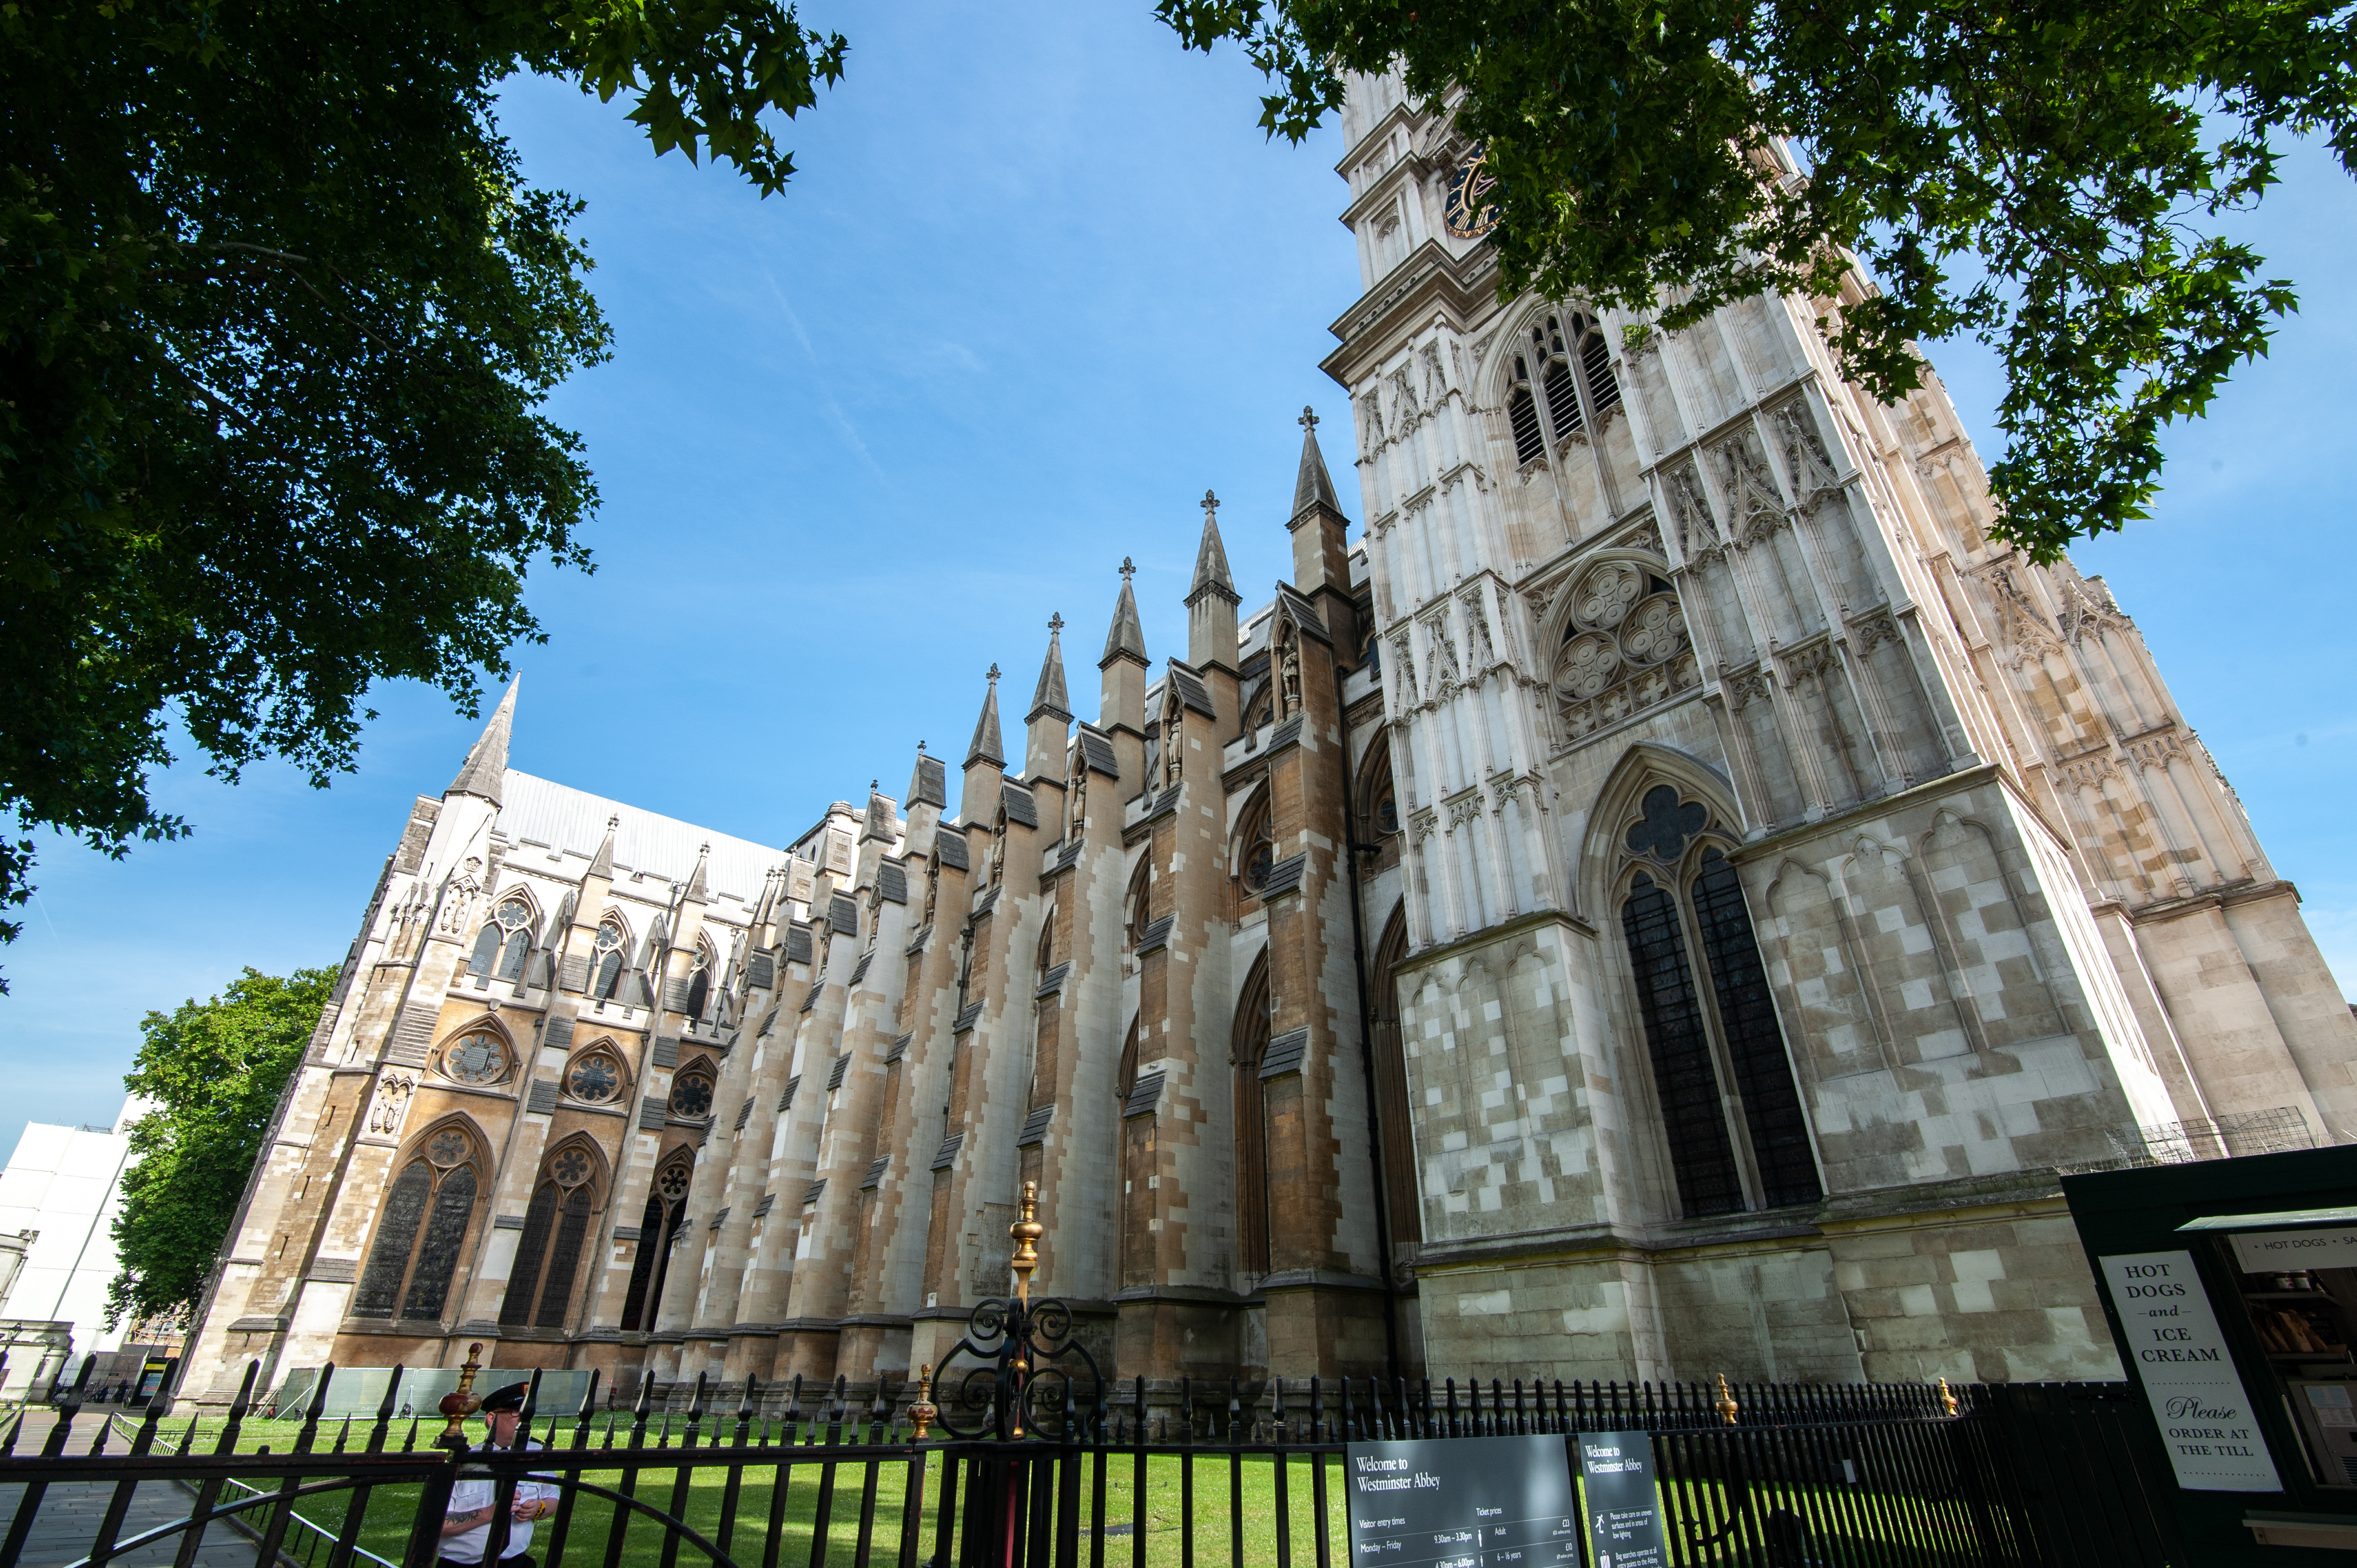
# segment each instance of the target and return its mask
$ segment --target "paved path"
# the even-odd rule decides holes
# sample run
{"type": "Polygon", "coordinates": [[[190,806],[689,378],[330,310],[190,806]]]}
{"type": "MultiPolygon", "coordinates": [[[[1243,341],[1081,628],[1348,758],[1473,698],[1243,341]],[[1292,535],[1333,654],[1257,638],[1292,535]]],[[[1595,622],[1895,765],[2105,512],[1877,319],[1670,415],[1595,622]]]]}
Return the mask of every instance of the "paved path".
{"type": "MultiPolygon", "coordinates": [[[[115,1487],[102,1483],[73,1483],[50,1486],[43,1497],[21,1561],[24,1568],[58,1568],[85,1557],[115,1487]]],[[[192,1496],[174,1482],[147,1482],[136,1488],[119,1539],[128,1539],[155,1527],[188,1517],[192,1496]]],[[[255,1541],[223,1523],[209,1529],[196,1561],[200,1568],[254,1568],[258,1554],[255,1541]]],[[[171,1568],[181,1538],[174,1536],[112,1560],[124,1568],[171,1568]]],[[[29,1412],[15,1448],[17,1455],[38,1455],[54,1422],[49,1411],[29,1412]]],[[[98,1430],[97,1406],[76,1420],[67,1445],[70,1452],[86,1455],[98,1430]]],[[[0,1485],[0,1519],[14,1520],[25,1487],[21,1484],[0,1485]]],[[[128,1441],[119,1429],[111,1434],[102,1453],[127,1453],[128,1441]]]]}

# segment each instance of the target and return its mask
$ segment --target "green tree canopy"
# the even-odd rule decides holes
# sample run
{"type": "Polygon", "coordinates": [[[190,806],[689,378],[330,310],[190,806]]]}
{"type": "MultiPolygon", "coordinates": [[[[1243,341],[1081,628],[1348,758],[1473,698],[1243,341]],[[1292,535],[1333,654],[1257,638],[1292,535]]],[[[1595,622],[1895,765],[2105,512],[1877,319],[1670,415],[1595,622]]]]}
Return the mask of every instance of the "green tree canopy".
{"type": "Polygon", "coordinates": [[[150,1011],[141,1024],[143,1041],[124,1086],[152,1104],[128,1133],[135,1162],[122,1177],[120,1208],[113,1228],[122,1268],[108,1288],[108,1324],[194,1309],[238,1210],[250,1172],[262,1152],[280,1098],[323,1012],[339,972],[332,968],[303,969],[282,980],[248,968],[217,997],[186,1001],[169,1015],[150,1011]]]}
{"type": "Polygon", "coordinates": [[[2256,201],[2273,182],[2285,134],[2319,134],[2357,174],[2357,5],[2341,0],[1157,0],[1157,12],[1190,48],[1239,39],[1273,82],[1262,124],[1297,141],[1341,100],[1335,68],[1378,72],[1399,64],[1413,96],[1452,110],[1496,177],[1502,287],[1646,312],[1673,331],[1743,295],[1776,289],[1820,299],[1844,371],[1886,400],[1921,384],[1914,341],[1971,332],[1998,349],[2008,379],[1998,419],[2008,446],[1991,479],[2007,513],[1997,532],[2038,558],[2147,514],[2160,480],[2160,429],[2202,412],[2238,362],[2266,350],[2274,319],[2296,307],[2288,283],[2261,277],[2262,257],[2218,232],[2221,215],[2256,201]],[[1880,285],[1845,310],[1833,307],[1856,256],[1880,285]]]}
{"type": "Polygon", "coordinates": [[[350,766],[370,684],[391,677],[426,681],[477,712],[479,670],[504,678],[508,647],[540,636],[521,593],[530,562],[588,566],[576,532],[597,498],[577,439],[535,412],[555,383],[608,352],[569,197],[528,186],[493,114],[497,84],[519,70],[568,79],[608,100],[623,93],[655,147],[729,161],[766,196],[793,171],[763,112],[796,113],[842,72],[845,40],[807,30],[776,0],[6,0],[0,19],[0,807],[21,830],[0,845],[0,917],[27,898],[35,826],[52,825],[106,853],[188,831],[147,798],[175,722],[224,777],[265,755],[287,757],[318,784],[350,766]]]}

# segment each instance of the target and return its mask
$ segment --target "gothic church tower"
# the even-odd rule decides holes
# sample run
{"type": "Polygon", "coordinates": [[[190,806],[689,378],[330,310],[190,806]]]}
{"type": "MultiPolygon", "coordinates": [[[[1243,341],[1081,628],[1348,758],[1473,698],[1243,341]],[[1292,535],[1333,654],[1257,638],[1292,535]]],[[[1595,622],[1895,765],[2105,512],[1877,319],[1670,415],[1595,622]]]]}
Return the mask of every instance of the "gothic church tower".
{"type": "Polygon", "coordinates": [[[1436,1367],[1554,1364],[1579,1376],[1662,1378],[1738,1364],[1781,1379],[2108,1375],[2112,1359],[2052,1171],[2137,1147],[2138,1128],[2178,1122],[2228,1148],[2357,1137],[2357,1026],[2232,791],[2173,703],[2138,633],[2102,583],[1992,542],[1986,474],[1937,380],[1898,406],[1880,406],[1840,378],[1806,301],[1760,296],[1674,335],[1634,317],[1528,296],[1501,306],[1478,212],[1451,231],[1446,194],[1479,150],[1405,99],[1397,78],[1353,78],[1345,115],[1349,209],[1366,285],[1326,367],[1352,395],[1385,715],[1405,828],[1406,952],[1396,972],[1420,1230],[1413,1261],[1426,1348],[1436,1367]]]}

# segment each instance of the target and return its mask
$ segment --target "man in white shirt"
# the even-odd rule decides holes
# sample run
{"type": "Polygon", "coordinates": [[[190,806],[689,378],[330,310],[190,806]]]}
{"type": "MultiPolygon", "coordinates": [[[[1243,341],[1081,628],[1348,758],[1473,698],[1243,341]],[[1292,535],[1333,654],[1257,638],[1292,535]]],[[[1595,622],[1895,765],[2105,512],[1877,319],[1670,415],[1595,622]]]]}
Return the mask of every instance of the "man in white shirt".
{"type": "MultiPolygon", "coordinates": [[[[489,1541],[498,1483],[490,1476],[462,1477],[454,1484],[442,1530],[439,1556],[444,1568],[480,1568],[489,1541]]],[[[528,1552],[535,1522],[555,1513],[559,1487],[525,1481],[518,1483],[511,1509],[510,1530],[497,1568],[537,1568],[528,1552]]],[[[478,1452],[512,1449],[528,1385],[520,1382],[500,1388],[483,1398],[479,1409],[489,1429],[488,1442],[478,1452]]],[[[544,1446],[536,1441],[526,1441],[527,1451],[544,1446]]]]}

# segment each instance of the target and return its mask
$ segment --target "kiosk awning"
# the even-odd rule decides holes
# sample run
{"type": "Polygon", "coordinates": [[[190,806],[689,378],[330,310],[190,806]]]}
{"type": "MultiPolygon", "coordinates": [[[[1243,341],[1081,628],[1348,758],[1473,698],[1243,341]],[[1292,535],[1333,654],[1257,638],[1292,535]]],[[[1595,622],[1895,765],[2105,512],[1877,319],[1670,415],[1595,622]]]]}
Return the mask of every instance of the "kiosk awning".
{"type": "Polygon", "coordinates": [[[2177,1227],[2178,1232],[2247,1231],[2357,1224],[2357,1207],[2339,1207],[2304,1210],[2199,1217],[2177,1227]]]}

